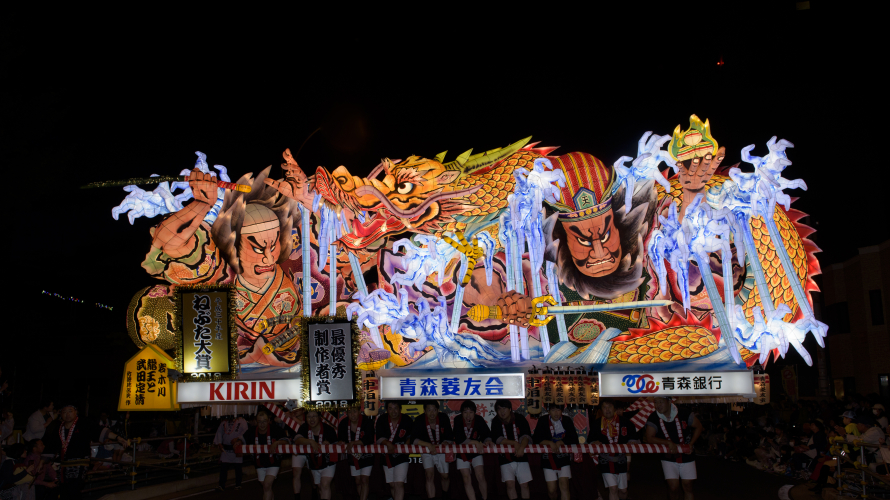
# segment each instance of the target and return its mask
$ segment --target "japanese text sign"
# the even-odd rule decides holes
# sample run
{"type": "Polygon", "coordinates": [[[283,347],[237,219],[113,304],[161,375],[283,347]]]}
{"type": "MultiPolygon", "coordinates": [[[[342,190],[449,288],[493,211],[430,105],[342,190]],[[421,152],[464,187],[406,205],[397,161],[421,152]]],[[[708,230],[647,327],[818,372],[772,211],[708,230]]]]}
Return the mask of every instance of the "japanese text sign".
{"type": "Polygon", "coordinates": [[[636,373],[618,373],[600,372],[600,395],[606,397],[649,396],[690,396],[713,395],[750,395],[754,393],[753,378],[752,372],[743,371],[725,372],[658,372],[636,373]]]}
{"type": "Polygon", "coordinates": [[[176,384],[170,381],[168,371],[174,364],[174,360],[168,356],[159,348],[151,344],[148,344],[134,356],[127,361],[125,365],[118,407],[118,411],[149,411],[180,410],[176,400],[176,384]]]}
{"type": "Polygon", "coordinates": [[[470,399],[477,397],[487,399],[525,399],[525,381],[523,373],[475,373],[469,374],[435,375],[385,376],[380,378],[380,392],[382,400],[395,399],[407,399],[416,400],[433,399],[437,400],[458,399],[470,399]]]}
{"type": "Polygon", "coordinates": [[[357,378],[355,361],[353,355],[353,324],[348,322],[308,322],[304,339],[302,380],[303,378],[305,402],[316,406],[325,406],[333,402],[353,401],[357,399],[356,388],[357,378]]]}
{"type": "Polygon", "coordinates": [[[754,377],[754,381],[755,393],[754,402],[759,405],[765,405],[770,403],[770,380],[768,374],[756,374],[754,377]]]}
{"type": "Polygon", "coordinates": [[[203,286],[199,287],[177,287],[175,301],[180,321],[181,343],[178,347],[177,351],[183,374],[191,374],[191,378],[234,378],[237,360],[233,360],[233,346],[236,336],[232,331],[233,321],[230,305],[233,292],[232,288],[227,286],[203,286]]]}

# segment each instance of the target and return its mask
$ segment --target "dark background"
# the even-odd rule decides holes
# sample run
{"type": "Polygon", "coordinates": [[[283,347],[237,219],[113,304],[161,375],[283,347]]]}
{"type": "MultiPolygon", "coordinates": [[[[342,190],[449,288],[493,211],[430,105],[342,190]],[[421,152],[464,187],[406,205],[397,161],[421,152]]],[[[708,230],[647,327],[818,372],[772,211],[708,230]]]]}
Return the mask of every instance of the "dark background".
{"type": "Polygon", "coordinates": [[[728,149],[727,166],[739,161],[740,148],[753,143],[761,156],[772,134],[795,143],[786,177],[805,179],[810,188],[794,206],[810,214],[823,266],[854,256],[858,247],[876,244],[888,238],[883,191],[888,179],[882,147],[885,131],[875,119],[886,105],[881,74],[886,62],[886,41],[866,3],[814,1],[803,11],[794,1],[626,4],[624,10],[559,10],[546,3],[524,7],[513,4],[494,11],[429,4],[430,11],[364,12],[278,12],[261,20],[237,11],[225,20],[182,12],[84,12],[58,17],[6,18],[3,33],[2,154],[8,210],[6,319],[0,363],[15,392],[13,410],[23,419],[41,396],[85,404],[88,385],[93,410],[115,407],[122,364],[137,350],[125,333],[125,309],[134,292],[153,282],[138,265],[151,245],[148,230],[158,220],[114,221],[110,212],[126,195],[119,188],[78,190],[89,181],[175,173],[194,164],[196,149],[207,154],[209,164],[224,164],[234,177],[272,165],[276,177],[284,148],[295,150],[319,127],[296,158],[310,175],[317,164],[366,174],[383,157],[430,156],[449,149],[449,160],[467,149],[488,150],[530,135],[563,153],[582,149],[610,163],[622,155],[635,156],[637,139],[647,130],[668,135],[693,113],[710,120],[715,138],[728,149]],[[83,305],[40,294],[41,290],[84,299],[83,305]],[[97,302],[114,306],[113,312],[95,307],[97,302]]]}

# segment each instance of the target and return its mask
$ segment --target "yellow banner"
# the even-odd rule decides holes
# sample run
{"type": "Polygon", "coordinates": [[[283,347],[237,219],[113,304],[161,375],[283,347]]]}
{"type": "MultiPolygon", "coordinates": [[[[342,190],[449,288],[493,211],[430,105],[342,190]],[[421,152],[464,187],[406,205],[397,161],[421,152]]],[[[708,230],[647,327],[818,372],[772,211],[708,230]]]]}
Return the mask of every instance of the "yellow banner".
{"type": "Polygon", "coordinates": [[[126,362],[123,377],[119,401],[118,411],[174,411],[180,409],[176,396],[176,383],[169,381],[168,370],[174,367],[174,360],[153,344],[148,344],[126,362]]]}

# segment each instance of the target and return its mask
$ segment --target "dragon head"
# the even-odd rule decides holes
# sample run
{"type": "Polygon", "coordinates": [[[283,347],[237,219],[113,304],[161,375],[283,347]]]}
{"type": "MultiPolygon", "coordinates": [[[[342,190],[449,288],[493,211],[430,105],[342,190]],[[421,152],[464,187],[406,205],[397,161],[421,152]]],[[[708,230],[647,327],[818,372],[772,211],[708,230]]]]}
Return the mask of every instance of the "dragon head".
{"type": "Polygon", "coordinates": [[[366,179],[353,175],[342,165],[330,173],[324,166],[317,169],[315,177],[315,189],[327,202],[352,212],[346,218],[351,224],[352,232],[339,240],[352,249],[361,249],[384,237],[408,231],[417,233],[436,234],[442,231],[442,226],[454,220],[452,216],[473,208],[466,198],[484,186],[481,182],[474,182],[473,175],[481,173],[522,148],[529,141],[529,137],[508,146],[473,155],[470,149],[451,162],[443,163],[446,151],[430,159],[412,155],[403,161],[384,159],[366,179]]]}

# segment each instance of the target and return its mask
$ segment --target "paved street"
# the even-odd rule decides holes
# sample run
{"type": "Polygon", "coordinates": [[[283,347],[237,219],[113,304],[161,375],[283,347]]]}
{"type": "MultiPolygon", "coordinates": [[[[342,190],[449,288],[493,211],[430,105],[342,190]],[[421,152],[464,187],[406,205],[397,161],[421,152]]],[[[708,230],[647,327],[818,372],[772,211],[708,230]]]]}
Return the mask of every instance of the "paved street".
{"type": "MultiPolygon", "coordinates": [[[[695,497],[700,500],[717,499],[723,500],[742,499],[746,500],[777,499],[779,490],[783,485],[800,483],[794,480],[765,473],[739,462],[732,462],[710,457],[698,457],[697,464],[699,478],[696,482],[695,497]]],[[[667,498],[659,460],[656,456],[636,455],[632,461],[629,491],[631,500],[642,500],[667,498]]],[[[601,477],[588,457],[583,464],[573,464],[572,499],[595,500],[594,488],[601,485],[601,477]]],[[[236,492],[231,488],[223,494],[215,491],[191,491],[165,497],[169,499],[187,497],[196,499],[205,498],[261,498],[261,486],[255,479],[245,483],[242,491],[236,492]]],[[[356,490],[345,466],[342,462],[334,486],[333,496],[335,500],[357,498],[356,490]]],[[[409,476],[408,494],[406,500],[424,499],[422,466],[413,464],[409,476]]],[[[292,499],[291,473],[281,474],[275,485],[275,499],[292,499]]],[[[532,498],[546,499],[547,495],[542,473],[538,464],[533,464],[532,498]]],[[[376,470],[372,478],[372,500],[385,500],[389,498],[388,490],[383,480],[382,469],[378,474],[376,470]]],[[[451,476],[451,499],[464,500],[466,496],[460,475],[452,464],[451,476]]],[[[489,477],[490,500],[507,500],[506,492],[496,477],[489,477]]],[[[301,500],[312,500],[310,474],[305,470],[302,479],[303,487],[301,500]]],[[[496,468],[496,460],[493,466],[486,468],[493,473],[496,468]]]]}

